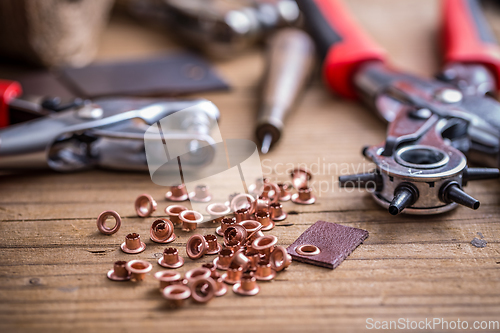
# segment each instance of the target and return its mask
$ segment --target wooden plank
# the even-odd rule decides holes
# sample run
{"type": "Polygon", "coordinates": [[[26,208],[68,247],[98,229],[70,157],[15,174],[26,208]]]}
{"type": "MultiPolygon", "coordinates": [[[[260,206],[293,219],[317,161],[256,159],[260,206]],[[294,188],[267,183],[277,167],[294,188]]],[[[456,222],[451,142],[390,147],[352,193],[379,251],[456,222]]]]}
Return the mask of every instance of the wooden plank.
{"type": "MultiPolygon", "coordinates": [[[[179,332],[270,331],[285,332],[334,331],[344,332],[366,331],[366,318],[381,320],[440,318],[447,320],[497,320],[500,309],[500,241],[500,192],[497,181],[470,183],[466,190],[482,202],[478,212],[463,208],[438,216],[391,216],[374,202],[368,193],[341,191],[336,182],[339,175],[369,170],[373,166],[360,153],[362,146],[380,143],[384,139],[386,125],[366,108],[351,101],[344,101],[328,92],[316,76],[288,121],[282,140],[270,154],[262,157],[264,171],[272,180],[289,181],[288,171],[295,166],[305,165],[315,170],[314,185],[318,200],[315,205],[301,206],[286,202],[284,207],[290,214],[286,221],[290,226],[279,226],[267,233],[278,236],[279,244],[287,246],[318,219],[369,230],[370,237],[334,271],[295,262],[272,282],[259,284],[262,289],[257,297],[239,297],[231,292],[204,305],[191,305],[172,312],[159,294],[157,281],[150,274],[144,283],[117,283],[107,280],[106,273],[116,260],[140,258],[153,263],[153,273],[162,269],[155,262],[165,246],[152,243],[147,237],[153,217],[165,217],[163,210],[169,203],[164,200],[165,188],[152,183],[148,174],[95,170],[71,174],[50,173],[0,174],[0,332],[65,331],[99,332],[153,330],[179,332]],[[122,229],[112,237],[98,234],[95,224],[97,215],[105,209],[116,209],[123,218],[122,229]],[[149,192],[160,205],[152,218],[141,219],[135,215],[133,204],[137,194],[149,192]],[[119,246],[128,232],[138,232],[148,246],[145,252],[132,256],[121,253],[119,246]],[[488,243],[485,248],[477,248],[469,243],[480,232],[488,243]]],[[[438,1],[352,0],[346,4],[376,41],[386,47],[395,65],[423,75],[432,75],[438,67],[434,41],[439,18],[438,1]]],[[[221,111],[220,127],[224,138],[253,139],[255,119],[256,93],[264,66],[261,50],[256,48],[230,61],[214,61],[218,72],[231,83],[232,89],[229,93],[216,92],[198,95],[214,102],[221,111]]],[[[124,17],[116,16],[103,36],[98,58],[102,60],[130,59],[181,49],[161,32],[138,24],[124,17]]],[[[173,244],[185,258],[185,245],[190,234],[175,229],[178,238],[173,244]]],[[[205,256],[198,261],[187,260],[180,273],[212,260],[214,256],[205,256]]],[[[213,224],[203,224],[196,232],[202,234],[213,233],[213,224]]],[[[490,12],[488,16],[496,31],[500,33],[500,20],[490,12]]]]}

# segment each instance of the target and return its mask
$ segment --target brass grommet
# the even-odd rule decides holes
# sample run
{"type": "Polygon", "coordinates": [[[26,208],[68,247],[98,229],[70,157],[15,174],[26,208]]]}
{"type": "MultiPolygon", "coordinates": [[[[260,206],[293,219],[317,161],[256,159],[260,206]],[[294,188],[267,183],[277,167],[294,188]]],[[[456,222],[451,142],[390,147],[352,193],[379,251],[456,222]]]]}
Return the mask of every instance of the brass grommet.
{"type": "Polygon", "coordinates": [[[216,236],[212,234],[207,234],[209,235],[205,235],[204,237],[207,243],[207,250],[206,254],[211,255],[217,254],[221,249],[222,248],[221,244],[218,243],[217,238],[216,236]]]}
{"type": "Polygon", "coordinates": [[[213,223],[220,223],[225,216],[231,212],[230,208],[224,204],[222,203],[213,203],[209,205],[208,205],[206,209],[206,210],[210,215],[213,223]]]}
{"type": "Polygon", "coordinates": [[[182,279],[181,274],[177,272],[169,271],[159,271],[154,274],[154,276],[159,282],[159,288],[161,291],[168,286],[173,284],[177,284],[181,283],[182,279]]]}
{"type": "Polygon", "coordinates": [[[271,253],[274,249],[275,244],[276,245],[277,241],[277,237],[273,235],[267,235],[262,237],[261,237],[254,240],[252,244],[252,248],[259,252],[262,256],[268,258],[271,253]]]}
{"type": "Polygon", "coordinates": [[[149,262],[142,260],[130,260],[126,265],[127,270],[131,273],[131,280],[135,282],[142,281],[145,279],[147,273],[151,271],[152,270],[152,266],[149,262]]]}
{"type": "Polygon", "coordinates": [[[247,296],[253,296],[257,294],[260,290],[260,288],[258,285],[254,276],[250,274],[244,274],[241,279],[241,282],[234,284],[233,288],[233,292],[240,295],[247,296]]]}
{"type": "Polygon", "coordinates": [[[311,244],[304,244],[299,246],[298,245],[295,249],[295,252],[298,254],[308,256],[313,256],[318,254],[322,251],[316,246],[311,244]]]}
{"type": "Polygon", "coordinates": [[[191,294],[191,290],[188,286],[180,284],[173,284],[163,289],[163,297],[168,300],[173,307],[181,307],[184,303],[184,301],[190,298],[191,294]]]}
{"type": "Polygon", "coordinates": [[[216,284],[214,280],[210,277],[206,278],[201,276],[195,278],[191,281],[190,281],[189,285],[191,289],[191,293],[192,299],[196,302],[201,303],[205,303],[211,300],[215,295],[216,288],[216,284]]]}
{"type": "Polygon", "coordinates": [[[224,248],[219,253],[218,257],[214,259],[213,263],[217,268],[218,269],[223,270],[227,270],[234,252],[230,249],[224,248]]]}
{"type": "Polygon", "coordinates": [[[142,252],[146,249],[146,244],[141,241],[140,239],[140,235],[136,233],[129,233],[125,238],[125,242],[122,243],[121,246],[122,251],[129,254],[136,254],[142,252]]]}
{"type": "Polygon", "coordinates": [[[224,236],[224,233],[227,228],[228,227],[232,225],[236,224],[236,219],[232,217],[224,217],[221,221],[221,225],[216,229],[216,233],[220,236],[224,236]]]}
{"type": "Polygon", "coordinates": [[[183,211],[187,210],[187,208],[183,206],[179,205],[170,205],[165,208],[165,212],[169,217],[170,221],[175,225],[181,224],[182,222],[179,217],[180,213],[183,211]]]}
{"type": "Polygon", "coordinates": [[[212,198],[210,193],[209,190],[208,186],[204,185],[197,185],[194,191],[190,193],[189,194],[190,199],[194,202],[209,202],[212,198]]]}
{"type": "Polygon", "coordinates": [[[167,248],[163,251],[163,256],[158,259],[158,264],[163,267],[167,268],[171,268],[173,269],[181,267],[184,263],[184,259],[183,258],[179,256],[178,251],[176,248],[171,247],[167,248]]]}
{"type": "Polygon", "coordinates": [[[255,274],[255,276],[257,280],[268,281],[272,280],[276,276],[276,272],[273,270],[269,261],[263,260],[262,260],[257,263],[257,268],[255,274]]]}
{"type": "Polygon", "coordinates": [[[154,242],[162,244],[173,242],[177,238],[174,232],[174,228],[173,224],[170,220],[164,219],[158,219],[152,223],[152,225],[150,228],[150,239],[154,242]]]}
{"type": "Polygon", "coordinates": [[[256,219],[256,220],[262,224],[262,231],[268,231],[274,228],[275,224],[274,221],[271,220],[270,215],[268,212],[260,211],[255,213],[256,219]]]}
{"type": "Polygon", "coordinates": [[[192,231],[196,229],[198,224],[199,223],[203,222],[203,215],[200,213],[196,211],[190,210],[185,210],[185,211],[180,212],[179,217],[182,222],[182,230],[188,232],[192,231]]]}
{"type": "Polygon", "coordinates": [[[312,189],[307,187],[303,187],[298,189],[298,193],[294,193],[291,198],[292,202],[299,204],[302,204],[307,205],[315,203],[316,199],[314,195],[312,193],[312,189]]]}
{"type": "Polygon", "coordinates": [[[121,218],[119,214],[115,211],[109,210],[108,211],[104,211],[98,216],[97,221],[97,227],[99,231],[103,234],[107,235],[111,235],[115,233],[120,229],[121,223],[121,218]],[[113,217],[115,221],[115,224],[113,228],[109,228],[105,226],[105,223],[108,217],[113,217]]]}
{"type": "Polygon", "coordinates": [[[189,258],[194,260],[197,259],[201,258],[207,251],[208,246],[206,241],[204,237],[202,235],[196,234],[197,235],[192,235],[188,240],[186,246],[186,252],[189,258]]]}
{"type": "Polygon", "coordinates": [[[138,216],[143,217],[147,217],[151,215],[157,208],[157,204],[155,200],[148,194],[140,194],[142,195],[138,196],[135,202],[135,209],[138,216]]]}
{"type": "Polygon", "coordinates": [[[281,246],[276,246],[270,256],[270,262],[271,266],[274,270],[278,272],[283,270],[287,268],[291,263],[292,262],[292,258],[290,254],[288,254],[285,248],[281,246]]]}
{"type": "Polygon", "coordinates": [[[107,276],[110,280],[117,281],[125,281],[130,280],[131,276],[129,271],[127,270],[126,266],[127,262],[125,261],[116,261],[113,268],[109,272],[108,270],[107,276]]]}

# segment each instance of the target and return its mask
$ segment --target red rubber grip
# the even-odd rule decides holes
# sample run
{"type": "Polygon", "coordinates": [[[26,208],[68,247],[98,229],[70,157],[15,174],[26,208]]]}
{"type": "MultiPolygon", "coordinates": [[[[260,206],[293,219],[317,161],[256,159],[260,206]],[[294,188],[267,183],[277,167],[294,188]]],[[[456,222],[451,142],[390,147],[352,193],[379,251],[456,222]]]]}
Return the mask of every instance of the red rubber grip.
{"type": "Polygon", "coordinates": [[[9,109],[9,104],[10,100],[22,94],[22,90],[21,86],[18,82],[5,80],[0,80],[0,128],[6,127],[10,124],[9,109]]]}
{"type": "Polygon", "coordinates": [[[487,66],[492,72],[496,79],[498,89],[500,80],[500,48],[495,39],[488,26],[485,18],[481,11],[478,3],[474,0],[443,0],[443,25],[444,59],[445,63],[457,62],[464,63],[478,63],[487,66]]]}
{"type": "Polygon", "coordinates": [[[316,42],[324,45],[318,45],[318,49],[325,49],[323,67],[323,73],[324,79],[330,88],[342,96],[350,98],[357,98],[357,93],[353,81],[354,74],[361,64],[370,61],[385,61],[386,57],[385,51],[373,42],[361,29],[350,16],[347,10],[339,0],[299,0],[298,4],[304,15],[306,24],[312,32],[311,33],[316,42]]]}

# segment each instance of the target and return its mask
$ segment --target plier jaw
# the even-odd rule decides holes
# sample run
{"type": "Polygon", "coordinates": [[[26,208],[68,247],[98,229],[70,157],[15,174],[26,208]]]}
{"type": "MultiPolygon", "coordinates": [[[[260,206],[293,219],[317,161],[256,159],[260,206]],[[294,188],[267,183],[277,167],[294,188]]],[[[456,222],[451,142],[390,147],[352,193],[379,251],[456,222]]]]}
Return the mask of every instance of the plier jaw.
{"type": "MultiPolygon", "coordinates": [[[[145,143],[148,139],[147,132],[150,126],[178,111],[189,109],[182,120],[163,130],[163,139],[178,146],[187,146],[196,143],[198,147],[214,145],[210,132],[217,127],[219,112],[215,104],[203,99],[181,100],[128,98],[103,98],[70,107],[66,110],[4,128],[0,130],[0,169],[7,170],[46,168],[63,172],[76,171],[96,167],[123,170],[148,171],[145,143]]],[[[194,148],[192,154],[183,158],[185,168],[189,170],[190,164],[198,166],[204,163],[209,163],[214,154],[197,155],[194,148]]],[[[178,168],[177,163],[171,163],[173,168],[178,168]]]]}
{"type": "Polygon", "coordinates": [[[340,186],[365,188],[371,192],[376,202],[385,207],[394,215],[404,212],[410,214],[434,214],[451,210],[459,204],[474,209],[479,208],[479,201],[466,194],[462,189],[470,180],[499,178],[500,154],[500,104],[489,96],[497,90],[500,76],[500,49],[487,32],[477,1],[461,0],[443,0],[444,8],[445,67],[442,74],[438,75],[439,80],[423,78],[395,70],[386,65],[386,54],[359,29],[339,0],[298,0],[306,22],[320,50],[324,50],[323,73],[326,82],[332,90],[347,98],[360,98],[380,115],[389,124],[385,143],[364,148],[364,155],[375,163],[376,169],[368,174],[340,176],[340,186]],[[492,168],[467,168],[468,159],[492,168]]]}

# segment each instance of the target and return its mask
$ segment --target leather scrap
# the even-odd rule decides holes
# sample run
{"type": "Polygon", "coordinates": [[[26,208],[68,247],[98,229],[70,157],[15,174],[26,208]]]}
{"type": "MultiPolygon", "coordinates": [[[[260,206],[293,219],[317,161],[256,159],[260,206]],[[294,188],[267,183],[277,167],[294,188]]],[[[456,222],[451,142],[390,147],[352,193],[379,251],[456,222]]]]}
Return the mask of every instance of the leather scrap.
{"type": "Polygon", "coordinates": [[[333,269],[337,267],[341,262],[369,236],[368,231],[324,221],[318,221],[301,234],[294,243],[287,248],[287,252],[297,261],[322,267],[333,269]],[[299,245],[313,245],[319,248],[321,252],[319,254],[311,256],[298,254],[295,250],[299,245]]]}

